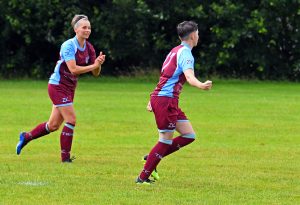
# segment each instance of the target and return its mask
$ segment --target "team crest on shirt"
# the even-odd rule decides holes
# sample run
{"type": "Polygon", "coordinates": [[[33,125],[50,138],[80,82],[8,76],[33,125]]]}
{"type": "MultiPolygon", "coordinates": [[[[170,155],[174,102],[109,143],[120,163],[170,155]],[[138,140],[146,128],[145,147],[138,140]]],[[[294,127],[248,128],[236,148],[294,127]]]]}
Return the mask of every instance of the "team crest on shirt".
{"type": "Polygon", "coordinates": [[[86,64],[88,64],[89,60],[89,56],[88,55],[85,59],[86,64]]]}

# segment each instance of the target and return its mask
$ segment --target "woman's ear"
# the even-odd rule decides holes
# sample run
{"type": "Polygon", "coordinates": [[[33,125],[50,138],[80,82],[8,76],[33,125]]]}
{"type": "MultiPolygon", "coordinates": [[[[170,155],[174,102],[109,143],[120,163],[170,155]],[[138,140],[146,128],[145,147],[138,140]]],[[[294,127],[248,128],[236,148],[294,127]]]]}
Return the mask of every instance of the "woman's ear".
{"type": "Polygon", "coordinates": [[[192,40],[196,39],[195,38],[195,32],[193,32],[191,33],[189,38],[192,40]]]}

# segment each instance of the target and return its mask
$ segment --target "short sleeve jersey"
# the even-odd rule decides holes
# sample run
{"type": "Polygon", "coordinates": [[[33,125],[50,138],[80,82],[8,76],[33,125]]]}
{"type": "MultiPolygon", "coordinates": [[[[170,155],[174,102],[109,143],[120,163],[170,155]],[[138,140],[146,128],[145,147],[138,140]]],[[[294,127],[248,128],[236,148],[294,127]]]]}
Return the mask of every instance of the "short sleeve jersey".
{"type": "Polygon", "coordinates": [[[194,58],[191,52],[191,49],[189,45],[183,42],[178,47],[173,48],[167,56],[163,64],[159,81],[155,89],[150,96],[162,96],[179,98],[179,95],[186,80],[184,73],[185,70],[190,69],[194,69],[194,58]]]}
{"type": "Polygon", "coordinates": [[[70,60],[75,60],[77,65],[81,66],[85,66],[93,64],[96,58],[95,50],[94,49],[92,45],[87,41],[85,41],[83,49],[79,44],[77,39],[75,35],[75,37],[64,42],[61,47],[60,52],[60,59],[58,60],[56,65],[54,71],[49,80],[49,84],[60,85],[66,86],[68,89],[75,90],[77,84],[78,76],[71,73],[68,68],[66,62],[70,60]]]}

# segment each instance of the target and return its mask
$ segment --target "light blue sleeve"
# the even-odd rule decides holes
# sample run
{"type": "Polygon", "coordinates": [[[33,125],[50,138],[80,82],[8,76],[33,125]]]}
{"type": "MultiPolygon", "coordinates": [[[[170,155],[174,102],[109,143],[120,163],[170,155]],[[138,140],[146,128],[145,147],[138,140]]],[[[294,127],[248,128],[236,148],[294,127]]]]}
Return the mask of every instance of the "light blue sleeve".
{"type": "Polygon", "coordinates": [[[179,57],[178,61],[179,65],[182,69],[183,72],[188,69],[193,69],[194,71],[194,57],[192,55],[191,51],[187,49],[183,49],[179,57]]]}
{"type": "Polygon", "coordinates": [[[61,47],[61,51],[60,51],[62,56],[65,61],[74,60],[75,60],[75,54],[76,52],[73,44],[72,41],[68,40],[70,41],[66,41],[61,47]]]}

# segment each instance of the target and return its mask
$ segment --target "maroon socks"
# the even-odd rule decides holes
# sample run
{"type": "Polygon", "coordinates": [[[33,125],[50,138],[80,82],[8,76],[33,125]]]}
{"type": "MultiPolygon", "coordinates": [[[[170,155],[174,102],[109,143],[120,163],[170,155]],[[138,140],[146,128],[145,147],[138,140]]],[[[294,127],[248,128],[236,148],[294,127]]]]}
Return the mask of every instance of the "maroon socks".
{"type": "Polygon", "coordinates": [[[145,180],[148,179],[152,172],[156,167],[158,164],[170,147],[172,143],[172,140],[166,140],[161,138],[157,144],[153,147],[148,156],[147,159],[146,163],[145,163],[143,171],[141,172],[139,177],[141,180],[145,180]]]}
{"type": "Polygon", "coordinates": [[[32,130],[29,132],[25,134],[25,138],[27,142],[32,141],[30,140],[36,139],[45,135],[49,134],[50,132],[48,127],[47,122],[43,122],[45,123],[42,123],[37,126],[32,130]]]}
{"type": "Polygon", "coordinates": [[[61,160],[64,161],[69,160],[70,158],[70,153],[72,144],[73,134],[75,126],[75,125],[72,124],[67,122],[64,126],[62,130],[60,138],[61,150],[61,160]]]}
{"type": "Polygon", "coordinates": [[[162,158],[170,154],[191,143],[195,140],[195,134],[185,134],[177,137],[172,140],[168,140],[160,138],[158,143],[153,147],[148,156],[143,170],[140,174],[139,177],[141,180],[145,180],[149,178],[149,177],[153,171],[157,166],[162,158]]]}
{"type": "MultiPolygon", "coordinates": [[[[61,157],[62,161],[65,161],[70,159],[70,154],[72,143],[73,137],[73,133],[75,125],[72,124],[67,122],[64,126],[61,133],[60,137],[61,151],[61,157]]],[[[26,141],[28,142],[34,139],[41,137],[50,133],[47,122],[45,122],[40,124],[31,131],[26,133],[25,136],[26,141]]]]}
{"type": "Polygon", "coordinates": [[[187,145],[191,143],[195,140],[195,135],[193,134],[187,134],[185,135],[179,136],[173,139],[173,143],[172,144],[168,150],[165,154],[165,156],[166,156],[174,152],[187,145]]]}

